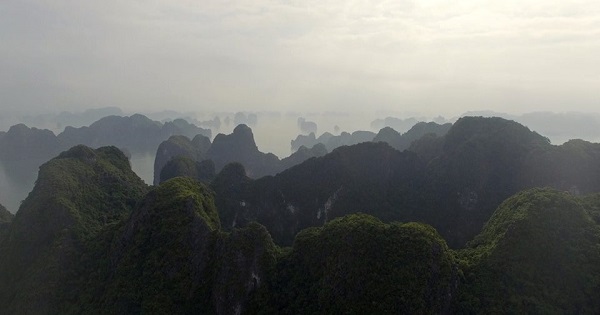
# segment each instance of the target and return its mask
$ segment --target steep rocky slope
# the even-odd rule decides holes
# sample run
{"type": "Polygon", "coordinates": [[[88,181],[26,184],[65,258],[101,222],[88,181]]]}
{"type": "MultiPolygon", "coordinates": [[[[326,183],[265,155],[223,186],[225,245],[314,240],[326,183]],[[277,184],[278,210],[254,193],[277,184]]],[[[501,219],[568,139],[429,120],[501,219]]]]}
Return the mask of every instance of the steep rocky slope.
{"type": "Polygon", "coordinates": [[[498,208],[481,233],[469,245],[467,249],[460,251],[461,256],[468,263],[465,268],[466,280],[458,308],[463,312],[473,311],[481,313],[489,313],[590,314],[599,312],[600,284],[600,228],[592,219],[579,199],[567,193],[549,189],[533,189],[518,194],[508,199],[498,208]]]}
{"type": "Polygon", "coordinates": [[[146,186],[131,170],[127,159],[122,152],[113,147],[105,147],[95,150],[82,146],[77,146],[63,153],[41,166],[37,182],[33,190],[21,206],[12,223],[2,245],[4,250],[0,260],[0,302],[5,308],[6,314],[27,314],[56,313],[75,277],[72,273],[76,269],[81,253],[85,251],[86,241],[99,233],[104,227],[120,220],[130,212],[137,200],[146,190],[146,186]]]}

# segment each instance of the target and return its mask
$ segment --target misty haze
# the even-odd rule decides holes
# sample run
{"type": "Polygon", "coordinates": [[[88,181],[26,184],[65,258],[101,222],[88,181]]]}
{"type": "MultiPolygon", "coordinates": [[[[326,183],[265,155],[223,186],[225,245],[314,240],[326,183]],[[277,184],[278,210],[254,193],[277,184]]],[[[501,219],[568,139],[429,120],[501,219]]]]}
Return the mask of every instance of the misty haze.
{"type": "Polygon", "coordinates": [[[5,0],[0,7],[0,314],[567,314],[600,314],[600,3],[593,1],[530,0],[517,2],[477,1],[271,1],[231,2],[139,1],[5,0]]]}

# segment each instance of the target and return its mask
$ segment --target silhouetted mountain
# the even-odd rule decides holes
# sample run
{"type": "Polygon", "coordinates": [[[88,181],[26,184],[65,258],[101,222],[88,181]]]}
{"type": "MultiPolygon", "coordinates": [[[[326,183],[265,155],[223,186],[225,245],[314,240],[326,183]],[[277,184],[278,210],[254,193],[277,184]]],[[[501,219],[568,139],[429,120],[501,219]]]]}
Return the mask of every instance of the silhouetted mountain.
{"type": "Polygon", "coordinates": [[[526,158],[537,149],[552,147],[547,139],[515,122],[499,118],[463,117],[454,124],[445,137],[442,154],[429,163],[426,178],[430,188],[430,204],[424,206],[432,212],[438,213],[436,222],[426,221],[436,227],[441,234],[449,237],[447,242],[455,247],[463,244],[474,236],[488,219],[497,206],[505,199],[521,190],[532,186],[520,177],[526,158]],[[448,236],[451,229],[453,237],[448,236]]]}
{"type": "Polygon", "coordinates": [[[40,165],[55,156],[63,150],[63,146],[52,131],[34,128],[30,128],[22,124],[18,124],[11,127],[0,139],[0,161],[7,176],[13,181],[15,186],[31,187],[36,177],[38,168],[40,165]]]}
{"type": "Polygon", "coordinates": [[[78,113],[68,112],[64,111],[58,114],[55,118],[56,123],[58,129],[62,129],[67,126],[72,126],[76,127],[85,126],[89,125],[98,120],[104,117],[111,116],[123,116],[124,114],[120,108],[116,107],[107,107],[103,108],[98,108],[85,110],[84,112],[78,113]]]}
{"type": "Polygon", "coordinates": [[[61,151],[61,144],[53,132],[45,129],[30,128],[23,124],[19,124],[11,127],[0,139],[0,158],[3,161],[16,161],[28,159],[40,160],[47,161],[61,151]]]}
{"type": "Polygon", "coordinates": [[[582,139],[596,142],[600,141],[600,136],[597,131],[600,127],[600,114],[596,113],[570,112],[554,113],[556,112],[533,112],[520,115],[513,115],[491,111],[482,111],[478,112],[468,112],[462,115],[465,116],[500,117],[518,122],[537,132],[546,136],[555,144],[560,144],[571,139],[582,139]]]}
{"type": "Polygon", "coordinates": [[[380,130],[378,134],[368,131],[356,131],[351,134],[343,131],[339,136],[335,136],[329,133],[325,133],[316,139],[314,131],[307,135],[300,135],[295,139],[291,141],[291,145],[292,151],[296,151],[302,146],[311,147],[317,144],[323,144],[329,152],[341,146],[353,145],[365,142],[386,142],[398,150],[402,151],[409,148],[411,143],[419,139],[428,134],[434,134],[438,136],[442,136],[446,134],[452,125],[448,123],[442,125],[432,122],[422,122],[411,125],[411,129],[402,135],[391,127],[385,127],[380,130]]]}
{"type": "Polygon", "coordinates": [[[328,152],[326,148],[323,144],[318,143],[309,149],[303,146],[302,146],[295,152],[288,157],[281,160],[280,167],[280,172],[291,167],[299,164],[313,157],[320,157],[326,155],[328,152]]]}
{"type": "Polygon", "coordinates": [[[383,119],[376,119],[370,123],[371,129],[375,130],[379,130],[383,129],[387,127],[391,128],[401,133],[407,131],[420,121],[413,117],[404,119],[392,117],[387,117],[383,119]]]}
{"type": "Polygon", "coordinates": [[[257,115],[253,113],[248,113],[236,112],[233,119],[234,125],[241,125],[256,126],[257,122],[258,122],[257,115]]]}
{"type": "Polygon", "coordinates": [[[600,188],[600,144],[587,142],[582,140],[571,140],[559,146],[547,146],[539,148],[530,153],[522,164],[524,164],[520,178],[531,186],[550,186],[562,190],[570,191],[575,194],[595,192],[600,188]]]}
{"type": "MultiPolygon", "coordinates": [[[[425,165],[412,152],[400,152],[383,143],[373,143],[367,142],[355,146],[338,148],[331,153],[322,157],[310,159],[273,177],[269,176],[253,181],[244,176],[224,176],[219,174],[213,184],[213,188],[217,194],[217,206],[222,214],[222,225],[226,227],[239,226],[251,221],[256,221],[266,226],[276,241],[282,244],[291,244],[296,233],[305,228],[313,226],[320,226],[331,219],[351,213],[362,212],[375,215],[386,220],[403,220],[410,217],[412,213],[417,211],[421,202],[415,201],[420,196],[413,194],[418,189],[425,165]]],[[[240,171],[233,174],[244,173],[240,171]]]]}
{"type": "Polygon", "coordinates": [[[72,274],[77,268],[82,253],[86,247],[86,241],[96,235],[105,227],[122,219],[131,209],[146,190],[146,186],[131,170],[127,158],[115,147],[105,147],[95,150],[82,146],[77,146],[63,153],[41,166],[35,187],[20,208],[11,225],[7,237],[2,244],[3,252],[0,258],[0,303],[7,314],[26,314],[59,313],[59,305],[73,293],[69,291],[77,275],[72,274]]]}
{"type": "MultiPolygon", "coordinates": [[[[297,151],[300,147],[304,146],[305,147],[312,147],[317,144],[319,143],[323,144],[327,141],[325,140],[318,141],[316,137],[314,132],[312,132],[307,135],[298,135],[295,140],[291,140],[291,148],[292,152],[293,152],[297,151]]],[[[333,136],[333,135],[327,132],[320,137],[326,138],[324,137],[329,137],[333,136]]]]}
{"type": "Polygon", "coordinates": [[[195,161],[202,161],[211,145],[210,139],[202,135],[198,135],[192,140],[185,136],[178,135],[176,136],[172,136],[167,140],[162,142],[159,146],[157,150],[154,165],[154,185],[158,185],[162,181],[160,175],[163,168],[169,161],[175,157],[187,157],[195,161]]]}
{"type": "Polygon", "coordinates": [[[347,132],[342,132],[338,137],[327,132],[322,135],[318,138],[315,138],[315,134],[311,132],[308,136],[300,135],[294,140],[291,141],[291,148],[294,152],[302,146],[309,148],[319,143],[324,144],[328,151],[332,151],[341,146],[355,145],[355,144],[372,141],[376,135],[375,133],[368,131],[356,131],[351,134],[347,132]]]}
{"type": "MultiPolygon", "coordinates": [[[[10,186],[16,193],[10,196],[10,207],[14,207],[32,188],[40,165],[70,147],[81,144],[95,148],[103,146],[113,145],[118,147],[130,155],[135,154],[142,155],[156,152],[156,149],[161,142],[176,134],[189,135],[205,134],[210,136],[210,130],[201,129],[182,120],[177,120],[163,124],[149,119],[141,115],[134,115],[130,117],[111,116],[103,118],[90,126],[78,128],[68,127],[56,137],[52,131],[30,128],[22,124],[14,126],[0,138],[0,163],[10,182],[10,186]]],[[[151,169],[146,172],[151,175],[151,169]]]]}
{"type": "Polygon", "coordinates": [[[302,117],[298,118],[297,123],[298,127],[302,133],[306,133],[307,134],[312,133],[316,133],[317,131],[317,125],[315,122],[309,121],[302,117]]]}
{"type": "Polygon", "coordinates": [[[372,141],[375,142],[385,142],[394,148],[401,151],[408,149],[414,141],[421,139],[424,135],[433,134],[437,136],[444,136],[453,125],[449,123],[442,125],[432,122],[419,122],[412,127],[412,128],[402,135],[389,127],[382,128],[372,141]]]}
{"type": "Polygon", "coordinates": [[[582,206],[580,200],[567,193],[548,189],[532,189],[518,194],[505,201],[495,212],[481,233],[470,243],[468,248],[460,252],[463,259],[469,262],[465,272],[466,277],[457,311],[463,313],[580,314],[597,314],[600,310],[599,300],[600,296],[600,247],[600,229],[591,218],[582,206]]]}
{"type": "Polygon", "coordinates": [[[248,126],[243,124],[237,126],[230,135],[218,134],[214,139],[212,144],[206,154],[206,158],[214,161],[217,171],[221,170],[226,164],[233,162],[238,162],[244,164],[250,177],[259,177],[270,174],[274,174],[277,171],[279,160],[276,156],[270,153],[266,154],[259,151],[256,145],[252,131],[248,126]]]}
{"type": "Polygon", "coordinates": [[[281,160],[271,153],[263,153],[258,150],[251,129],[245,125],[238,125],[230,135],[218,134],[212,145],[207,138],[200,135],[196,136],[193,141],[181,136],[172,137],[160,144],[155,161],[155,185],[165,180],[161,175],[168,162],[176,157],[185,157],[191,160],[181,159],[172,163],[166,172],[169,178],[176,176],[189,176],[203,181],[213,177],[212,167],[207,168],[206,159],[213,161],[216,169],[222,169],[227,163],[242,163],[248,172],[248,176],[255,178],[268,175],[273,175],[313,157],[326,155],[327,151],[323,145],[317,145],[310,149],[304,148],[281,160]]]}
{"type": "MultiPolygon", "coordinates": [[[[337,148],[327,155],[324,145],[301,149],[287,159],[290,164],[308,159],[275,175],[254,179],[247,175],[243,162],[254,168],[267,158],[256,147],[250,127],[238,126],[231,135],[220,135],[209,148],[205,138],[172,137],[166,150],[193,154],[201,146],[222,159],[243,160],[224,165],[208,188],[197,180],[210,166],[211,160],[199,162],[190,157],[173,154],[162,170],[161,179],[183,175],[149,188],[132,172],[127,157],[115,147],[90,148],[78,145],[42,165],[35,187],[14,217],[0,207],[0,302],[2,314],[107,314],[174,313],[178,314],[431,313],[546,313],[594,314],[600,312],[600,145],[576,139],[559,146],[550,145],[548,139],[513,121],[497,118],[465,117],[458,120],[443,137],[427,132],[402,152],[383,142],[367,142],[337,148]],[[522,191],[537,185],[557,188],[538,188],[522,191]],[[275,242],[292,247],[279,248],[275,242]]],[[[391,139],[401,136],[388,128],[379,135],[391,139]]],[[[273,173],[287,160],[268,163],[273,173]]]]}
{"type": "Polygon", "coordinates": [[[428,162],[439,156],[443,153],[443,150],[445,138],[442,136],[439,137],[435,134],[429,133],[416,140],[412,142],[408,150],[414,152],[422,158],[427,162],[428,162]]]}
{"type": "Polygon", "coordinates": [[[275,176],[263,178],[246,184],[243,191],[230,198],[216,185],[217,195],[225,194],[216,200],[225,203],[218,208],[229,214],[221,218],[236,221],[222,221],[225,227],[242,225],[246,222],[256,220],[267,227],[276,241],[282,244],[290,244],[296,232],[306,227],[318,226],[335,217],[359,211],[371,214],[387,222],[392,220],[425,222],[434,226],[453,247],[459,247],[477,234],[496,208],[502,201],[520,190],[537,186],[552,186],[562,189],[566,188],[583,192],[600,191],[600,157],[597,145],[577,141],[558,147],[551,145],[546,138],[515,122],[497,118],[465,117],[458,120],[444,137],[429,137],[414,143],[413,152],[401,153],[384,144],[364,143],[360,145],[340,148],[322,158],[312,159],[275,176]],[[571,167],[558,167],[573,160],[571,167]],[[531,166],[539,160],[539,167],[531,166]]]}
{"type": "Polygon", "coordinates": [[[111,116],[105,117],[86,127],[77,128],[67,127],[58,137],[62,143],[68,147],[75,145],[82,144],[92,147],[97,147],[109,145],[125,148],[133,152],[154,152],[161,142],[173,135],[183,135],[191,138],[198,134],[200,134],[210,137],[210,130],[202,129],[188,123],[184,120],[180,119],[162,124],[159,122],[151,120],[141,114],[136,114],[129,117],[111,116]]]}

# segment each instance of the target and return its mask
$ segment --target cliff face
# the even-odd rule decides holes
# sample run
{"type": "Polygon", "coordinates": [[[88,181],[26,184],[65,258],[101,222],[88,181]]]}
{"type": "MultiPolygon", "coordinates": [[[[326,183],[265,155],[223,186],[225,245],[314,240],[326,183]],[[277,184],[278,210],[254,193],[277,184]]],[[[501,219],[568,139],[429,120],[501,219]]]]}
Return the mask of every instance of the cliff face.
{"type": "Polygon", "coordinates": [[[190,178],[176,178],[162,184],[147,195],[116,235],[114,243],[108,250],[111,258],[108,268],[108,279],[98,282],[99,286],[109,284],[105,291],[99,293],[107,298],[101,308],[119,314],[144,313],[167,313],[188,314],[205,313],[228,314],[244,311],[252,293],[258,289],[267,272],[275,263],[275,247],[265,229],[258,225],[252,225],[242,230],[236,230],[229,234],[220,231],[220,223],[211,192],[203,185],[190,178]]]}
{"type": "Polygon", "coordinates": [[[173,312],[183,314],[194,310],[207,312],[210,308],[202,291],[207,289],[208,280],[206,273],[210,263],[210,255],[219,225],[218,216],[209,192],[191,179],[176,179],[165,183],[148,194],[139,205],[116,235],[115,247],[109,251],[110,260],[108,286],[105,292],[106,304],[101,306],[115,313],[124,314],[147,312],[152,313],[173,312]],[[202,303],[193,302],[202,299],[202,303]]]}
{"type": "Polygon", "coordinates": [[[244,311],[275,265],[277,250],[265,228],[256,224],[227,233],[220,231],[220,222],[211,190],[191,178],[177,178],[166,182],[142,196],[149,189],[129,170],[127,159],[115,148],[91,149],[79,145],[42,166],[37,184],[10,226],[6,237],[0,234],[0,248],[3,254],[0,258],[0,300],[3,306],[3,314],[85,314],[108,313],[118,314],[161,313],[196,314],[201,313],[229,314],[244,311]]]}

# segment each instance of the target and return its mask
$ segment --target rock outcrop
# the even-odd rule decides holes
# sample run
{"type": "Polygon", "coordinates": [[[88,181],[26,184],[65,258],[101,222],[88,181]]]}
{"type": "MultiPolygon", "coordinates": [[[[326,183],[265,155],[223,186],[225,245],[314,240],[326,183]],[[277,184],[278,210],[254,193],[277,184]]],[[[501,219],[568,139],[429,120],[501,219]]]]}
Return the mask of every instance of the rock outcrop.
{"type": "Polygon", "coordinates": [[[505,201],[495,212],[480,234],[469,244],[468,248],[460,251],[461,258],[468,262],[465,272],[466,278],[460,300],[456,308],[462,312],[491,313],[564,313],[594,314],[600,312],[598,301],[600,284],[598,280],[600,276],[600,228],[591,218],[579,199],[567,193],[549,189],[532,189],[518,194],[505,201]]]}
{"type": "Polygon", "coordinates": [[[400,134],[390,127],[386,127],[380,130],[373,140],[373,142],[385,142],[396,149],[402,151],[408,149],[414,141],[416,141],[427,135],[433,134],[438,137],[444,136],[453,125],[448,123],[442,125],[432,122],[421,122],[416,124],[404,134],[400,134]]]}
{"type": "Polygon", "coordinates": [[[3,253],[0,257],[0,302],[6,314],[36,314],[59,313],[64,301],[68,296],[78,276],[77,272],[81,256],[85,252],[87,240],[94,237],[107,226],[120,220],[129,213],[137,201],[146,192],[146,185],[131,171],[129,162],[122,152],[113,147],[105,147],[94,150],[84,146],[77,146],[63,153],[41,166],[38,179],[33,190],[25,200],[16,215],[2,244],[3,253]]]}
{"type": "Polygon", "coordinates": [[[160,175],[163,168],[169,161],[175,157],[185,157],[195,161],[202,161],[211,145],[210,139],[202,135],[196,135],[191,141],[188,137],[180,135],[172,136],[167,140],[162,142],[158,147],[156,154],[154,166],[154,185],[157,185],[167,179],[161,179],[160,175]]]}
{"type": "Polygon", "coordinates": [[[254,139],[252,131],[248,126],[241,124],[236,127],[230,135],[218,134],[213,141],[213,142],[205,157],[214,161],[217,171],[220,171],[227,163],[238,162],[244,165],[249,176],[258,178],[265,175],[274,174],[277,170],[279,159],[273,154],[266,154],[259,151],[254,139]]]}

